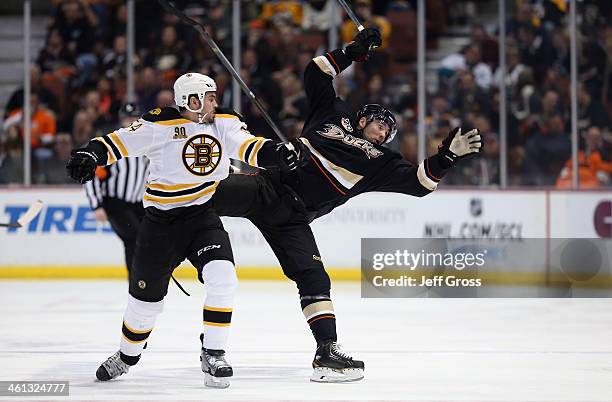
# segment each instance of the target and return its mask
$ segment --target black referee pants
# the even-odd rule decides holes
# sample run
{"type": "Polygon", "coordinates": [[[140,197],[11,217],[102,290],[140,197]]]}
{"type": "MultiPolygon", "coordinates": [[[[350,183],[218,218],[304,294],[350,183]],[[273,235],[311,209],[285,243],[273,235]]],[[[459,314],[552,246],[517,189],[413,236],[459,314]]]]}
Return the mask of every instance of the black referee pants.
{"type": "Polygon", "coordinates": [[[144,208],[141,202],[135,203],[130,203],[116,198],[104,197],[101,205],[105,212],[112,228],[122,241],[124,245],[125,259],[128,271],[132,270],[134,252],[138,233],[141,222],[144,215],[144,208]]]}

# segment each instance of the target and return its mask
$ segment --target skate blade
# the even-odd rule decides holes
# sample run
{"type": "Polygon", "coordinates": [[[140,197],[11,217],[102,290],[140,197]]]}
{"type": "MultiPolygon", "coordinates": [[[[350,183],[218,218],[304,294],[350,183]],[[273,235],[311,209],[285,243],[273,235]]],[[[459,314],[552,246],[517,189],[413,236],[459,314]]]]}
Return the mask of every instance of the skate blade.
{"type": "Polygon", "coordinates": [[[312,382],[333,383],[347,382],[358,381],[364,378],[364,371],[360,369],[346,369],[342,370],[338,369],[334,369],[323,367],[318,367],[314,369],[314,370],[312,375],[310,379],[312,382]]]}
{"type": "Polygon", "coordinates": [[[204,382],[205,386],[213,388],[218,388],[222,389],[227,388],[231,385],[227,377],[215,377],[208,373],[204,373],[205,377],[205,381],[204,382]]]}

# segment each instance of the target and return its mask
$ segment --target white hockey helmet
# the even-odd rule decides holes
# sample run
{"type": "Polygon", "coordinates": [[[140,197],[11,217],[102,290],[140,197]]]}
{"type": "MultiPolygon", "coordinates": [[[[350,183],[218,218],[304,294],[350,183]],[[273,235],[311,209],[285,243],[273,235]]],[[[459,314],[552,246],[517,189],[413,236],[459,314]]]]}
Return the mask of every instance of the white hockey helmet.
{"type": "Polygon", "coordinates": [[[183,107],[192,112],[198,113],[202,110],[204,103],[204,97],[207,92],[215,92],[217,88],[215,81],[211,78],[203,74],[197,73],[186,73],[177,78],[173,87],[176,106],[183,107]],[[188,103],[190,95],[197,95],[201,105],[200,110],[193,110],[189,107],[188,103]]]}

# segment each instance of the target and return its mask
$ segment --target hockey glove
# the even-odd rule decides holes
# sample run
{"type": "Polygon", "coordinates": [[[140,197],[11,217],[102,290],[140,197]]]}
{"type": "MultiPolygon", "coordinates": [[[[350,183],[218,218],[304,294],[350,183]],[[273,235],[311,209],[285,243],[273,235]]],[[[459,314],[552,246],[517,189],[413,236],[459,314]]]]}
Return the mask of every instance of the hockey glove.
{"type": "Polygon", "coordinates": [[[67,171],[69,176],[76,181],[83,184],[93,179],[95,175],[95,171],[98,158],[93,152],[86,148],[82,148],[71,151],[71,156],[66,166],[67,171]]]}
{"type": "Polygon", "coordinates": [[[451,131],[447,137],[438,147],[438,153],[441,157],[440,160],[444,168],[448,168],[455,164],[457,160],[470,155],[480,153],[482,150],[482,140],[480,135],[478,129],[473,129],[465,133],[461,133],[461,128],[457,127],[451,131]]]}
{"type": "Polygon", "coordinates": [[[363,62],[367,60],[369,55],[369,50],[382,46],[382,40],[380,31],[376,28],[366,28],[355,36],[352,42],[348,44],[344,50],[345,55],[352,61],[363,62]]]}
{"type": "Polygon", "coordinates": [[[310,153],[307,147],[299,140],[296,139],[289,142],[281,143],[277,144],[277,151],[279,154],[279,169],[286,171],[290,171],[295,169],[304,165],[310,153]]]}

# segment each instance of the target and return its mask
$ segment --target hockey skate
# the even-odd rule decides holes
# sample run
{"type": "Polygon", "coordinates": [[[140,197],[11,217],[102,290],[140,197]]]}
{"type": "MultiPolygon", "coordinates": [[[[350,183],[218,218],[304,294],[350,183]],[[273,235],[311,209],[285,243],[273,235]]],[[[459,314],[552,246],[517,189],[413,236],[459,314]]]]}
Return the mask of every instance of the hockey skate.
{"type": "Polygon", "coordinates": [[[356,360],[340,350],[339,346],[335,341],[331,341],[318,346],[312,365],[314,370],[310,381],[317,382],[326,382],[330,383],[356,381],[363,379],[364,375],[364,365],[363,361],[356,360]]]}
{"type": "Polygon", "coordinates": [[[99,367],[96,372],[96,378],[100,381],[108,381],[128,372],[130,366],[121,360],[120,353],[118,350],[116,353],[111,356],[104,362],[99,367]]]}
{"type": "MultiPolygon", "coordinates": [[[[205,386],[215,388],[227,388],[230,384],[228,378],[233,376],[233,370],[230,364],[225,359],[225,351],[219,350],[206,349],[202,346],[200,359],[201,361],[201,368],[205,376],[205,386]]],[[[202,335],[200,340],[203,340],[202,335]]]]}

